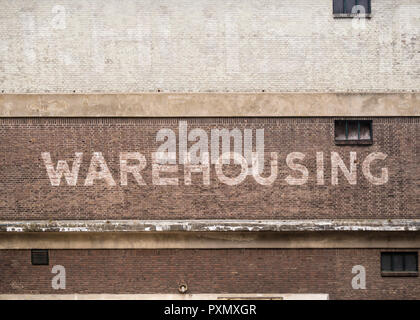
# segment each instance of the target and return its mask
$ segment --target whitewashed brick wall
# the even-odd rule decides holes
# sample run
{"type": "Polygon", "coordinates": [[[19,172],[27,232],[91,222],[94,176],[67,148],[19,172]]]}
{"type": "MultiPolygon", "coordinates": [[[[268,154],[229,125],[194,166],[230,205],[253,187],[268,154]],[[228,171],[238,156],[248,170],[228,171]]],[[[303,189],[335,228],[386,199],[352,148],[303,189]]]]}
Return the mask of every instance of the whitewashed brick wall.
{"type": "Polygon", "coordinates": [[[365,28],[351,19],[334,19],[332,13],[332,0],[117,0],[0,0],[0,92],[144,92],[160,90],[164,92],[239,92],[243,91],[290,92],[420,92],[420,0],[372,0],[372,19],[362,21],[365,28]]]}

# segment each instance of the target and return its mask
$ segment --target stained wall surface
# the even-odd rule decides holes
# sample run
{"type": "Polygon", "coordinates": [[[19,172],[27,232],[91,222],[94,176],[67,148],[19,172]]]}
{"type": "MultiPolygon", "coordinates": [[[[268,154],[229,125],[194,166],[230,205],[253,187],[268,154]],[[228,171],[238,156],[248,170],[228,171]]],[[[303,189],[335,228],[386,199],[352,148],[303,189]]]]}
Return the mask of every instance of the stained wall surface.
{"type": "Polygon", "coordinates": [[[333,18],[332,0],[297,0],[293,1],[275,0],[214,0],[115,1],[103,0],[70,0],[58,1],[0,0],[0,92],[8,93],[47,92],[64,93],[79,92],[148,92],[160,90],[167,92],[258,92],[263,91],[275,92],[419,92],[420,84],[420,2],[416,0],[372,0],[372,15],[370,19],[357,20],[333,18]]]}
{"type": "MultiPolygon", "coordinates": [[[[0,129],[0,152],[2,164],[0,168],[0,220],[50,219],[315,219],[362,218],[366,219],[417,218],[420,198],[419,182],[420,124],[418,117],[391,118],[372,118],[373,145],[336,145],[334,138],[334,118],[147,118],[2,118],[0,129]],[[211,164],[209,185],[205,185],[202,173],[192,173],[191,184],[186,184],[185,167],[177,158],[177,166],[171,166],[175,172],[160,172],[159,177],[176,179],[165,185],[154,182],[151,156],[165,143],[157,140],[157,133],[164,128],[173,130],[179,151],[180,125],[184,121],[189,135],[195,129],[202,129],[208,139],[208,152],[211,153],[211,131],[216,128],[230,130],[237,129],[244,145],[245,130],[251,130],[254,151],[256,151],[256,129],[264,130],[265,167],[261,177],[269,177],[271,153],[277,153],[277,177],[266,185],[259,183],[251,174],[236,185],[228,185],[216,175],[215,165],[211,164]],[[72,171],[77,153],[83,153],[76,181],[71,186],[64,176],[54,182],[47,170],[47,163],[41,154],[45,152],[50,153],[52,169],[57,170],[58,160],[65,160],[72,171]],[[143,181],[137,180],[131,172],[127,174],[126,186],[121,177],[120,155],[124,152],[138,152],[146,158],[146,167],[139,172],[143,181]],[[97,177],[89,182],[89,167],[91,173],[105,170],[92,160],[95,152],[100,152],[109,171],[108,179],[97,177]],[[363,169],[366,159],[373,153],[386,155],[385,159],[376,159],[370,163],[371,176],[379,178],[387,176],[377,184],[368,179],[363,169]],[[286,158],[294,152],[303,154],[303,158],[291,160],[299,168],[287,163],[286,158]],[[323,153],[322,180],[319,175],[321,166],[317,161],[317,153],[323,153]],[[336,152],[346,169],[341,169],[332,154],[336,152]],[[346,170],[353,170],[354,175],[345,177],[346,170]],[[333,163],[336,168],[336,181],[333,177],[333,163]]],[[[240,165],[223,165],[224,176],[235,177],[241,174],[240,165]]],[[[186,143],[190,152],[197,141],[197,138],[186,143]]],[[[127,165],[140,165],[136,159],[127,161],[127,165]]],[[[223,152],[221,138],[218,151],[223,152]]],[[[230,139],[233,152],[234,139],[230,139]]]]}
{"type": "Polygon", "coordinates": [[[187,283],[189,293],[276,293],[320,293],[329,294],[330,299],[417,299],[420,293],[420,277],[381,277],[380,249],[315,249],[289,250],[273,249],[199,250],[183,250],[49,250],[50,266],[31,266],[31,250],[0,250],[0,294],[69,294],[73,293],[86,294],[115,293],[123,294],[154,293],[171,293],[177,295],[179,283],[187,283]],[[366,273],[366,289],[353,290],[351,281],[355,275],[352,271],[354,265],[364,265],[366,273]],[[53,265],[65,266],[66,289],[54,290],[51,284],[55,274],[50,272],[53,265]]]}

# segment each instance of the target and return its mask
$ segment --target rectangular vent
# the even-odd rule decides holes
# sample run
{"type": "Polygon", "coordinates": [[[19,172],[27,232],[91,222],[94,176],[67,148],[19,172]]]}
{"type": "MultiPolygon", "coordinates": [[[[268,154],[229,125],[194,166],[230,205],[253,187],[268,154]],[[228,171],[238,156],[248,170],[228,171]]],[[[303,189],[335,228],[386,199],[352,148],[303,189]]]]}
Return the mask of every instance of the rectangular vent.
{"type": "Polygon", "coordinates": [[[32,265],[48,265],[49,263],[49,257],[48,250],[44,249],[32,249],[31,252],[31,261],[32,265]]]}

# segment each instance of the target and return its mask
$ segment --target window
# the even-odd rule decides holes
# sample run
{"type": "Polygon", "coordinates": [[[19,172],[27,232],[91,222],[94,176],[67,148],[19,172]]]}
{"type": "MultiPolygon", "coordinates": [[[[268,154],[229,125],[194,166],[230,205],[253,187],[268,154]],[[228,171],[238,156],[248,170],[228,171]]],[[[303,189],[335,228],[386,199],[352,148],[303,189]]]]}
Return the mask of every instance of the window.
{"type": "Polygon", "coordinates": [[[32,249],[31,252],[31,261],[32,265],[48,265],[49,263],[49,259],[48,250],[34,249],[32,249]]]}
{"type": "Polygon", "coordinates": [[[351,16],[355,16],[358,14],[364,14],[369,15],[371,12],[371,5],[370,0],[333,0],[333,12],[335,16],[344,16],[342,17],[351,16]]]}
{"type": "Polygon", "coordinates": [[[372,120],[335,120],[335,140],[336,144],[372,144],[372,120]]]}
{"type": "Polygon", "coordinates": [[[381,270],[383,276],[418,276],[418,256],[417,252],[381,252],[381,270]]]}

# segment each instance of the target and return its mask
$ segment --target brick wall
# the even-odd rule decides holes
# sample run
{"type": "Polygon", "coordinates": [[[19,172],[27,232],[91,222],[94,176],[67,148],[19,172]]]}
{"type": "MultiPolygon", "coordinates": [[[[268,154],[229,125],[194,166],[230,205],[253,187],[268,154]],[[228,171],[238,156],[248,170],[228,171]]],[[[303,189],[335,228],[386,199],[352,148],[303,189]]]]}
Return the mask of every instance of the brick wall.
{"type": "Polygon", "coordinates": [[[239,2],[234,0],[182,0],[142,1],[74,0],[16,1],[0,0],[0,92],[140,92],[144,91],[189,92],[261,91],[368,92],[419,91],[420,85],[419,35],[420,25],[420,3],[416,0],[372,0],[372,18],[361,22],[364,26],[349,19],[334,19],[332,13],[332,0],[296,0],[292,2],[283,0],[248,0],[239,2]]]}
{"type": "Polygon", "coordinates": [[[420,279],[416,277],[382,277],[380,270],[380,249],[273,249],[183,250],[50,250],[50,266],[31,266],[30,250],[0,250],[0,294],[83,293],[168,293],[177,294],[179,282],[186,282],[190,293],[329,293],[331,299],[416,299],[420,294],[420,279]],[[66,271],[66,290],[53,290],[51,284],[52,276],[51,270],[54,265],[63,265],[66,271]],[[353,290],[351,283],[353,276],[352,267],[356,265],[363,265],[366,270],[366,290],[353,290]]]}
{"type": "Polygon", "coordinates": [[[0,134],[0,152],[2,164],[0,168],[0,220],[46,219],[305,219],[338,218],[418,218],[419,183],[420,175],[418,164],[420,133],[419,118],[373,118],[374,143],[370,146],[339,146],[334,143],[334,120],[330,118],[212,118],[188,119],[188,129],[202,128],[210,135],[210,128],[265,129],[266,170],[264,176],[269,176],[268,156],[270,152],[278,152],[278,177],[272,185],[264,186],[257,183],[250,175],[240,185],[232,186],[221,183],[215,173],[214,166],[211,167],[211,182],[209,186],[203,185],[202,174],[193,174],[192,185],[185,185],[183,167],[179,166],[178,173],[163,173],[162,176],[179,178],[179,185],[152,185],[151,153],[156,151],[161,142],[156,142],[156,133],[163,128],[171,128],[177,134],[179,119],[115,119],[24,118],[20,119],[1,119],[0,134]],[[59,159],[68,161],[70,168],[76,152],[84,152],[77,186],[68,186],[63,176],[60,186],[51,186],[41,153],[50,152],[55,167],[59,159]],[[120,186],[119,152],[141,152],[146,157],[147,167],[141,172],[146,185],[138,185],[132,174],[128,174],[128,186],[120,186]],[[348,168],[350,160],[350,151],[357,152],[357,184],[351,185],[339,170],[338,185],[331,185],[331,151],[339,153],[348,168]],[[92,187],[84,184],[93,151],[102,153],[117,185],[109,186],[102,180],[96,180],[92,187]],[[389,181],[382,185],[374,185],[368,182],[361,169],[363,160],[372,152],[381,152],[387,154],[387,159],[375,161],[372,165],[372,174],[379,177],[382,166],[389,170],[389,181]],[[291,170],[286,164],[286,155],[292,152],[303,152],[306,158],[298,162],[306,166],[309,172],[308,182],[303,185],[289,185],[284,179],[289,175],[300,177],[301,173],[291,170]],[[325,185],[317,185],[316,164],[316,152],[324,152],[325,172],[325,185]]]}

